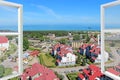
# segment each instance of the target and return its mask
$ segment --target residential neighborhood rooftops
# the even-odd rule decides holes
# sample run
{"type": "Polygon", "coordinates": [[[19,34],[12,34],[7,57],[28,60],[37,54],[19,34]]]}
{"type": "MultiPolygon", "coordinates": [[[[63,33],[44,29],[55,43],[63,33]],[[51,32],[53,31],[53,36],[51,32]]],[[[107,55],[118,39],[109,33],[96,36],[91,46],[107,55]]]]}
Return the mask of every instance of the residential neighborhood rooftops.
{"type": "Polygon", "coordinates": [[[78,77],[79,77],[83,80],[85,77],[80,73],[79,72],[78,77]]]}
{"type": "Polygon", "coordinates": [[[86,49],[89,45],[92,49],[89,51],[96,54],[100,54],[100,46],[99,45],[91,44],[87,44],[85,43],[81,45],[80,48],[82,49],[86,49]]]}
{"type": "Polygon", "coordinates": [[[116,67],[116,68],[120,69],[120,66],[119,65],[114,67],[116,67]]]}
{"type": "Polygon", "coordinates": [[[119,76],[120,74],[120,73],[113,69],[114,68],[109,68],[107,71],[115,75],[119,76]]]}
{"type": "Polygon", "coordinates": [[[8,38],[4,36],[0,36],[0,43],[7,43],[8,42],[8,38]]]}
{"type": "Polygon", "coordinates": [[[87,69],[83,69],[83,71],[84,75],[83,74],[79,74],[78,76],[81,80],[82,79],[86,76],[83,76],[86,75],[89,80],[96,80],[94,79],[99,78],[104,75],[101,73],[101,69],[95,65],[91,64],[93,65],[89,65],[87,69]]]}
{"type": "Polygon", "coordinates": [[[47,68],[42,65],[41,65],[38,63],[34,63],[32,66],[32,67],[25,69],[25,72],[21,75],[21,79],[24,80],[26,80],[28,76],[29,77],[36,77],[32,80],[49,80],[47,79],[51,80],[55,80],[53,79],[59,80],[59,78],[57,78],[57,77],[53,71],[47,68]],[[37,75],[37,77],[34,76],[37,75]]]}
{"type": "Polygon", "coordinates": [[[53,46],[53,50],[57,50],[59,47],[60,49],[57,53],[58,55],[62,57],[63,56],[67,54],[68,53],[73,53],[72,47],[62,44],[57,44],[53,46]]]}
{"type": "Polygon", "coordinates": [[[35,50],[29,53],[31,54],[29,55],[36,56],[40,53],[39,52],[38,50],[35,50]]]}

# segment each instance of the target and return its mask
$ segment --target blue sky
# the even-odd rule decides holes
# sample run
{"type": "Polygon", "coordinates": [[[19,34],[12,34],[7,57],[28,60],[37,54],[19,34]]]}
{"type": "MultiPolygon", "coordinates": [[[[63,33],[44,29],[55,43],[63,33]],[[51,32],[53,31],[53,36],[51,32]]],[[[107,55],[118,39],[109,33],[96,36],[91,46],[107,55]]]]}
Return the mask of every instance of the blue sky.
{"type": "MultiPolygon", "coordinates": [[[[32,25],[49,24],[80,24],[100,24],[100,5],[103,4],[113,1],[116,1],[114,0],[6,0],[13,2],[23,4],[24,8],[24,14],[23,12],[24,21],[24,25],[32,25]]],[[[9,11],[9,13],[2,11],[3,12],[3,16],[8,15],[7,17],[10,19],[7,19],[8,24],[15,25],[17,24],[16,21],[17,20],[16,15],[17,13],[13,10],[16,10],[17,9],[3,8],[7,11],[9,11]]],[[[2,20],[4,18],[0,18],[0,23],[2,20]]],[[[4,24],[5,21],[2,22],[4,24]]]]}
{"type": "Polygon", "coordinates": [[[120,5],[115,5],[117,6],[110,7],[105,9],[105,24],[106,28],[119,28],[120,30],[120,5]]]}

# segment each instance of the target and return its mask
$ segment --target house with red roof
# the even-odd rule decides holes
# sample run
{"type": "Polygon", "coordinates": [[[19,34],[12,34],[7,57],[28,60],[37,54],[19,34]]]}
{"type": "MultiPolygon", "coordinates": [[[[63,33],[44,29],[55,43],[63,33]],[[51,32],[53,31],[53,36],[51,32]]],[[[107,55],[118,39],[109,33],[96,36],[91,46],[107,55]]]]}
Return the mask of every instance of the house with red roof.
{"type": "Polygon", "coordinates": [[[9,41],[7,37],[5,36],[0,36],[0,56],[2,51],[3,53],[4,51],[9,49],[9,41]]]}
{"type": "Polygon", "coordinates": [[[88,68],[84,69],[83,68],[83,72],[78,74],[78,79],[76,80],[104,80],[103,77],[104,75],[102,73],[100,68],[95,65],[89,65],[88,68]]]}
{"type": "Polygon", "coordinates": [[[117,76],[120,76],[120,64],[117,64],[119,65],[112,67],[114,68],[108,68],[107,71],[117,76]]]}
{"type": "Polygon", "coordinates": [[[30,52],[30,55],[34,57],[34,56],[38,56],[39,53],[41,53],[37,50],[33,50],[35,51],[30,52]]]}
{"type": "Polygon", "coordinates": [[[55,75],[54,71],[53,71],[42,65],[38,63],[34,63],[32,66],[26,69],[25,70],[23,74],[21,76],[21,80],[29,80],[27,79],[32,80],[59,80],[59,78],[55,75]]]}
{"type": "Polygon", "coordinates": [[[76,61],[76,57],[74,53],[73,55],[73,51],[71,46],[69,46],[61,44],[58,44],[54,45],[52,50],[51,53],[52,56],[56,56],[57,61],[56,59],[56,65],[61,66],[74,65],[75,65],[76,61]]]}
{"type": "Polygon", "coordinates": [[[29,51],[28,53],[28,51],[23,54],[23,62],[24,64],[28,64],[29,60],[31,60],[32,57],[35,57],[39,55],[40,51],[36,50],[32,51],[29,51]]]}
{"type": "Polygon", "coordinates": [[[120,73],[120,64],[118,64],[118,65],[114,67],[116,71],[120,73]]]}
{"type": "Polygon", "coordinates": [[[120,72],[117,71],[113,68],[109,68],[107,71],[117,76],[120,76],[120,72]]]}

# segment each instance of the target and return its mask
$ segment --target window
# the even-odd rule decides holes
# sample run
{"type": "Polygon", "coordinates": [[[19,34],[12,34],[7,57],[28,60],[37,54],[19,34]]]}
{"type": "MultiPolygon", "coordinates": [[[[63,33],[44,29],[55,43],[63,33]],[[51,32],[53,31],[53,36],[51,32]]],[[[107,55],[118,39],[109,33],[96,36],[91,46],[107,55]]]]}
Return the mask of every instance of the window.
{"type": "Polygon", "coordinates": [[[119,60],[120,56],[119,52],[120,42],[120,1],[116,1],[114,2],[108,3],[101,6],[101,37],[102,35],[101,40],[101,47],[102,57],[101,68],[103,73],[111,78],[116,80],[120,80],[120,71],[119,73],[118,69],[120,65],[120,61],[119,60]],[[106,57],[105,54],[108,54],[108,62],[105,62],[106,57]]]}
{"type": "MultiPolygon", "coordinates": [[[[0,62],[0,66],[1,68],[4,68],[5,65],[4,65],[5,63],[3,63],[3,62],[8,61],[6,64],[8,63],[9,64],[9,61],[11,62],[12,61],[12,62],[16,62],[17,63],[17,66],[14,66],[14,68],[12,69],[12,73],[11,74],[8,74],[9,70],[11,70],[10,68],[8,69],[5,68],[6,71],[6,74],[8,74],[8,75],[2,75],[2,76],[0,76],[0,80],[6,80],[13,77],[15,77],[19,75],[24,71],[22,70],[22,56],[21,55],[22,55],[22,46],[23,44],[22,44],[22,36],[23,36],[22,27],[23,25],[22,25],[22,5],[19,4],[13,3],[12,2],[7,2],[7,1],[0,1],[0,15],[4,15],[4,16],[0,16],[0,21],[1,23],[0,24],[2,24],[2,25],[0,25],[0,37],[2,39],[5,41],[3,42],[4,44],[1,45],[5,47],[0,47],[1,48],[1,51],[0,52],[2,56],[4,56],[5,58],[2,57],[1,61],[2,60],[2,62],[0,62]],[[14,20],[12,19],[11,20],[13,20],[12,22],[16,24],[13,24],[12,26],[9,26],[9,24],[5,26],[4,26],[5,24],[4,22],[6,22],[6,24],[9,22],[8,20],[9,20],[9,18],[11,18],[11,16],[9,16],[9,14],[12,15],[12,18],[14,16],[15,19],[14,20]],[[17,69],[18,70],[17,73],[14,72],[13,69],[17,69]],[[2,49],[4,51],[4,49],[6,49],[5,52],[2,52],[2,49]],[[6,58],[6,60],[5,61],[3,61],[3,59],[5,59],[6,58]],[[5,15],[9,16],[9,17],[7,17],[5,15]],[[7,12],[8,12],[8,15],[7,15],[7,12]],[[3,25],[4,27],[2,28],[3,25]],[[6,53],[5,55],[4,53],[6,53]],[[8,53],[10,53],[9,55],[8,53]],[[14,53],[16,53],[15,55],[14,53]],[[14,21],[16,21],[14,22],[14,21]],[[9,30],[9,29],[11,29],[9,30]],[[16,51],[14,52],[14,51],[16,51]],[[3,13],[2,13],[3,12],[3,13]],[[6,18],[7,18],[7,19],[6,18]],[[2,22],[3,22],[3,23],[2,22]],[[5,28],[6,27],[6,28],[5,28]],[[10,28],[9,28],[10,27],[10,28]],[[12,52],[13,51],[13,52],[12,52]],[[11,52],[12,52],[12,53],[11,52]]],[[[15,64],[15,63],[12,63],[10,65],[15,64]]],[[[1,69],[2,71],[3,69],[1,69]]]]}

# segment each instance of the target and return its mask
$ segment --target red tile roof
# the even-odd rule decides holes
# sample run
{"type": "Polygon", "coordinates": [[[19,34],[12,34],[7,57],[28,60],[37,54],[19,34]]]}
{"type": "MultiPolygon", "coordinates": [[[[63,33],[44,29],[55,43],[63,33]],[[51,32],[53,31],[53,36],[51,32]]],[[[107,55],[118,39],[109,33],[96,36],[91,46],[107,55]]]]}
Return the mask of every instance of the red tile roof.
{"type": "Polygon", "coordinates": [[[79,72],[78,76],[80,79],[84,79],[85,77],[80,73],[79,72]]]}
{"type": "Polygon", "coordinates": [[[95,80],[95,78],[100,77],[104,74],[101,73],[101,69],[98,67],[94,65],[89,65],[88,69],[84,69],[83,71],[85,75],[86,74],[89,79],[90,80],[95,80]]]}
{"type": "Polygon", "coordinates": [[[57,59],[56,62],[60,63],[59,62],[61,61],[57,59]]]}
{"type": "Polygon", "coordinates": [[[31,76],[32,77],[36,75],[37,74],[40,76],[38,77],[37,77],[33,80],[49,80],[47,79],[51,80],[55,80],[53,79],[59,80],[53,71],[43,66],[38,63],[36,63],[32,65],[32,67],[26,69],[24,73],[21,75],[21,79],[24,80],[26,80],[28,76],[31,76]]]}
{"type": "Polygon", "coordinates": [[[8,38],[4,36],[0,36],[0,43],[7,43],[8,42],[8,38]]]}
{"type": "Polygon", "coordinates": [[[89,68],[93,71],[100,71],[100,68],[95,65],[91,64],[90,66],[89,64],[89,68]]]}
{"type": "Polygon", "coordinates": [[[119,65],[115,67],[118,69],[120,69],[120,66],[119,65]]]}
{"type": "Polygon", "coordinates": [[[113,74],[118,76],[119,74],[120,76],[120,73],[113,69],[114,68],[109,68],[107,71],[113,74]]]}
{"type": "Polygon", "coordinates": [[[83,71],[88,77],[90,72],[91,71],[89,71],[86,69],[84,69],[83,71]]]}
{"type": "Polygon", "coordinates": [[[96,58],[94,57],[92,57],[92,60],[96,60],[96,58]]]}
{"type": "Polygon", "coordinates": [[[66,45],[60,44],[56,44],[53,49],[55,50],[59,47],[60,47],[60,51],[57,52],[58,55],[62,57],[67,54],[69,53],[73,53],[72,48],[72,47],[66,45]]]}
{"type": "Polygon", "coordinates": [[[82,46],[80,46],[80,48],[85,49],[88,45],[89,44],[84,44],[86,43],[82,44],[82,46]]]}
{"type": "MultiPolygon", "coordinates": [[[[100,47],[98,45],[94,45],[91,50],[89,51],[96,54],[100,54],[100,47]]],[[[83,44],[84,45],[80,46],[80,48],[85,49],[87,48],[85,47],[92,46],[94,44],[85,44],[87,43],[83,44]]]]}
{"type": "Polygon", "coordinates": [[[29,55],[36,56],[40,53],[39,52],[38,50],[35,50],[29,53],[31,54],[29,55]]]}

